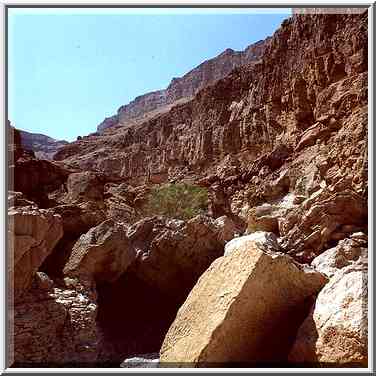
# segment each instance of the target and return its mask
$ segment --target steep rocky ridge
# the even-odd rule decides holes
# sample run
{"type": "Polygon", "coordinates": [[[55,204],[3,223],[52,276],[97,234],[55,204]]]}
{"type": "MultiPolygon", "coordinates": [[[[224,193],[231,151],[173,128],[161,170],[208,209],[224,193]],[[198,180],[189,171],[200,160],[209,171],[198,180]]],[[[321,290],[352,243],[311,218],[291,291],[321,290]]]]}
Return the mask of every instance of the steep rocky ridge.
{"type": "Polygon", "coordinates": [[[58,141],[48,136],[41,134],[33,133],[21,130],[20,129],[21,143],[26,150],[30,150],[34,152],[37,158],[50,160],[57,151],[63,146],[68,144],[68,142],[63,140],[58,141]]]}
{"type": "Polygon", "coordinates": [[[61,149],[53,158],[83,169],[99,170],[106,174],[130,181],[139,179],[166,180],[181,175],[199,177],[214,175],[212,181],[222,181],[230,176],[242,177],[242,183],[247,183],[264,166],[272,172],[287,164],[295,169],[305,164],[304,158],[317,152],[317,142],[321,145],[320,155],[331,154],[324,169],[333,176],[333,168],[346,163],[350,153],[344,150],[344,145],[360,144],[356,153],[361,160],[366,152],[367,56],[367,16],[363,15],[297,15],[285,21],[270,40],[260,62],[252,66],[238,68],[229,75],[214,84],[199,91],[193,100],[174,107],[169,111],[136,126],[121,128],[109,135],[93,136],[72,143],[61,149]]]}
{"type": "Polygon", "coordinates": [[[128,104],[120,107],[117,114],[104,120],[98,127],[98,131],[102,131],[113,126],[125,124],[131,120],[142,118],[146,114],[158,109],[163,110],[168,109],[167,105],[174,103],[183,98],[189,98],[195,95],[202,88],[213,83],[229,74],[235,67],[256,62],[260,57],[264,51],[270,39],[270,37],[248,46],[244,51],[235,51],[231,49],[227,49],[215,58],[207,60],[183,76],[178,78],[174,78],[166,89],[152,92],[139,96],[128,104]]]}

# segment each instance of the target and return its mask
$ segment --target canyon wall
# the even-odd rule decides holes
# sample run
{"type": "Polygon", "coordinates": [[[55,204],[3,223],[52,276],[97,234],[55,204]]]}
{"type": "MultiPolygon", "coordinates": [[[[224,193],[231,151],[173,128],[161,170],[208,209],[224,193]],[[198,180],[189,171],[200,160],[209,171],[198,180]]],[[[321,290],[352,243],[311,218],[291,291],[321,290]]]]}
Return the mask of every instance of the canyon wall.
{"type": "Polygon", "coordinates": [[[190,98],[144,120],[90,135],[62,147],[54,156],[54,161],[41,161],[22,151],[18,132],[13,129],[16,141],[8,147],[16,155],[8,169],[15,177],[15,192],[10,192],[8,216],[21,223],[13,233],[16,258],[13,272],[25,264],[28,278],[18,291],[14,315],[16,362],[34,364],[47,355],[49,362],[82,361],[97,365],[107,361],[118,363],[126,357],[144,353],[160,353],[162,364],[197,367],[232,362],[263,361],[260,366],[303,362],[317,366],[324,364],[367,365],[367,325],[368,167],[368,88],[367,66],[368,20],[365,12],[358,14],[296,14],[283,22],[270,40],[257,62],[236,67],[228,75],[201,89],[190,98]],[[133,216],[154,184],[185,182],[207,188],[211,210],[187,220],[154,216],[139,218],[133,216]],[[55,220],[60,229],[56,240],[48,229],[48,218],[55,220]],[[33,230],[34,221],[45,227],[45,238],[39,239],[33,230]],[[49,326],[37,325],[37,320],[48,320],[49,326]],[[294,304],[286,305],[285,294],[294,304]],[[207,342],[198,345],[197,337],[207,342]]]}
{"type": "MultiPolygon", "coordinates": [[[[366,15],[297,15],[284,22],[271,39],[260,61],[252,66],[238,68],[226,77],[199,91],[191,101],[175,106],[169,111],[135,126],[123,127],[110,134],[90,136],[61,148],[54,158],[84,169],[96,169],[106,174],[129,180],[151,176],[170,178],[182,175],[201,176],[215,172],[215,168],[224,158],[235,159],[235,163],[242,173],[252,173],[252,164],[258,157],[277,148],[285,147],[290,156],[308,129],[319,122],[331,137],[335,129],[343,128],[348,118],[356,113],[360,114],[367,104],[367,36],[366,15]],[[326,128],[331,121],[331,128],[326,128]]],[[[339,155],[344,152],[341,146],[338,150],[339,155]]],[[[333,147],[338,147],[332,136],[333,147]]]]}
{"type": "Polygon", "coordinates": [[[202,88],[213,83],[229,74],[235,67],[252,63],[257,61],[265,50],[270,38],[266,38],[265,40],[259,41],[249,46],[243,51],[235,51],[231,49],[227,49],[215,58],[207,60],[183,76],[178,78],[173,78],[167,89],[151,92],[137,97],[128,104],[120,107],[117,114],[104,120],[98,127],[98,132],[113,126],[126,123],[130,120],[139,118],[151,111],[163,108],[168,105],[184,98],[189,98],[195,95],[202,88]]]}

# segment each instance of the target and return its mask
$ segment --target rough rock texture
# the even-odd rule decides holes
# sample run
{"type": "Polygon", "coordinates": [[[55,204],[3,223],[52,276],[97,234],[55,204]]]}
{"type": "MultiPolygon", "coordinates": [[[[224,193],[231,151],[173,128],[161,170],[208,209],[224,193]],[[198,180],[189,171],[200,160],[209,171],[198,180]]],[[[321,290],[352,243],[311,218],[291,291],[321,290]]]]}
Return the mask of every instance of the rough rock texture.
{"type": "Polygon", "coordinates": [[[69,144],[55,155],[55,159],[83,169],[98,169],[112,178],[121,178],[130,184],[188,178],[207,185],[212,197],[212,214],[216,217],[233,213],[248,217],[247,210],[265,203],[273,204],[273,200],[280,200],[290,192],[296,196],[295,208],[284,223],[285,213],[275,214],[258,229],[276,230],[283,236],[285,249],[302,261],[308,262],[324,250],[334,246],[341,226],[353,224],[366,227],[367,163],[367,14],[296,15],[285,21],[270,40],[258,63],[248,66],[239,67],[229,75],[213,84],[200,90],[191,100],[143,122],[69,144]],[[321,196],[316,203],[304,204],[306,199],[323,187],[332,189],[330,196],[321,196]],[[341,207],[346,202],[350,203],[343,218],[330,207],[333,200],[341,207]],[[326,212],[324,218],[317,214],[322,209],[326,212]],[[326,200],[327,204],[321,207],[320,202],[326,200]],[[302,229],[296,224],[304,222],[302,229]]]}
{"type": "MultiPolygon", "coordinates": [[[[216,257],[222,256],[225,243],[245,230],[239,218],[248,224],[248,234],[261,229],[271,231],[277,236],[281,251],[302,262],[309,263],[327,250],[339,246],[328,259],[316,259],[313,263],[325,273],[336,273],[337,266],[358,267],[357,255],[352,244],[358,232],[367,233],[368,160],[367,74],[367,11],[355,14],[320,14],[323,12],[297,14],[286,20],[267,43],[251,53],[258,56],[253,64],[239,66],[222,78],[201,89],[195,73],[171,82],[171,98],[189,95],[162,107],[164,91],[144,96],[107,121],[111,128],[82,137],[60,149],[54,156],[55,162],[40,161],[22,148],[19,131],[8,128],[14,136],[8,147],[10,177],[15,176],[16,187],[9,201],[12,206],[28,206],[32,200],[41,208],[51,208],[62,216],[64,236],[39,269],[45,271],[57,284],[65,264],[80,235],[109,218],[125,228],[126,243],[138,256],[123,273],[112,264],[114,274],[98,280],[98,327],[105,332],[105,345],[100,358],[121,361],[136,354],[157,352],[177,309],[199,277],[216,257]],[[194,184],[207,187],[209,195],[209,213],[213,218],[199,217],[188,222],[157,218],[140,219],[139,210],[152,186],[168,181],[194,184]],[[144,116],[119,122],[119,116],[138,116],[138,111],[147,111],[144,116]]],[[[269,336],[267,340],[288,338],[282,346],[259,346],[259,350],[280,348],[287,352],[296,328],[286,327],[285,321],[299,326],[311,305],[309,301],[294,306],[296,317],[291,314],[279,325],[283,313],[273,315],[273,332],[287,331],[276,338],[269,336]]],[[[355,361],[364,353],[364,335],[358,348],[349,343],[355,361]]],[[[268,252],[275,253],[275,241],[265,237],[259,241],[268,252]]],[[[346,274],[354,287],[359,286],[360,273],[354,271],[346,274]]],[[[338,305],[344,313],[348,308],[339,301],[345,290],[337,281],[338,305]]],[[[107,262],[111,262],[111,252],[105,252],[103,261],[98,270],[103,270],[107,262]]],[[[206,69],[205,80],[210,80],[210,65],[205,62],[200,69],[206,69]]],[[[233,289],[238,276],[247,271],[240,270],[228,284],[233,289]]],[[[86,265],[83,257],[73,268],[78,271],[86,265]]],[[[223,56],[223,62],[238,54],[228,51],[223,56]]],[[[243,337],[239,341],[218,341],[234,344],[234,354],[243,337]]],[[[90,254],[94,254],[96,241],[89,242],[90,254]]],[[[239,299],[232,304],[243,314],[239,299]]],[[[344,344],[339,329],[339,336],[330,337],[344,344]]],[[[286,359],[285,354],[278,353],[275,359],[286,359]]],[[[266,285],[273,286],[274,274],[266,285]]],[[[97,271],[93,264],[89,274],[97,271]]],[[[233,69],[225,63],[222,69],[233,69]]],[[[269,358],[261,353],[259,360],[269,358]]],[[[351,359],[346,353],[341,359],[351,359]]]]}
{"type": "Polygon", "coordinates": [[[110,281],[116,280],[136,258],[136,252],[129,244],[126,227],[110,219],[103,222],[99,225],[89,230],[86,234],[82,235],[73,247],[72,252],[68,261],[64,268],[64,274],[71,277],[75,277],[87,279],[91,279],[97,282],[110,281]]]}
{"type": "Polygon", "coordinates": [[[27,206],[35,208],[37,208],[37,205],[32,201],[26,199],[22,192],[17,192],[9,190],[8,191],[8,208],[17,207],[23,207],[27,206]]]}
{"type": "Polygon", "coordinates": [[[337,241],[346,237],[345,227],[351,228],[351,226],[361,226],[358,228],[365,228],[367,221],[367,208],[366,199],[352,190],[348,189],[340,190],[332,186],[327,187],[315,192],[296,209],[290,212],[280,223],[280,232],[283,237],[283,246],[288,252],[305,261],[311,261],[313,257],[329,246],[331,241],[337,241]]]}
{"type": "Polygon", "coordinates": [[[317,270],[330,278],[334,276],[337,271],[354,263],[363,263],[367,264],[368,260],[367,237],[364,233],[358,232],[352,234],[349,238],[339,241],[337,246],[327,250],[312,261],[311,265],[317,270]]]}
{"type": "Polygon", "coordinates": [[[101,204],[90,201],[74,204],[76,205],[70,204],[59,205],[49,209],[52,212],[61,216],[63,223],[64,235],[75,237],[87,232],[90,228],[94,227],[102,222],[106,219],[106,214],[101,204]]]}
{"type": "Polygon", "coordinates": [[[313,264],[320,270],[332,277],[328,283],[320,292],[315,303],[312,307],[310,313],[300,328],[294,345],[289,355],[290,362],[314,364],[358,365],[367,366],[368,358],[368,281],[367,276],[368,268],[366,242],[364,234],[358,233],[352,238],[343,240],[335,248],[328,250],[314,260],[313,264]]]}
{"type": "Polygon", "coordinates": [[[98,225],[102,222],[106,220],[106,212],[100,202],[98,203],[91,201],[86,202],[81,202],[74,205],[70,204],[59,205],[49,209],[52,213],[61,215],[64,234],[62,238],[51,253],[44,262],[40,270],[45,272],[51,277],[62,277],[63,273],[63,269],[71,254],[74,245],[80,236],[90,230],[89,229],[98,225]]]}
{"type": "Polygon", "coordinates": [[[186,222],[179,220],[171,220],[161,217],[153,217],[144,219],[129,227],[110,219],[91,229],[85,234],[80,237],[73,247],[72,252],[64,268],[64,274],[68,276],[83,277],[100,282],[113,282],[132,265],[133,272],[152,287],[174,297],[179,296],[185,297],[193,286],[197,279],[206,269],[214,259],[223,255],[223,246],[236,227],[230,219],[224,217],[219,221],[203,216],[198,216],[186,222]]]}
{"type": "Polygon", "coordinates": [[[281,248],[278,242],[277,238],[274,233],[269,232],[257,231],[250,235],[244,236],[239,237],[232,240],[225,245],[225,250],[224,255],[226,256],[237,250],[240,246],[243,249],[247,249],[247,244],[250,248],[254,244],[260,249],[266,252],[281,252],[281,248]]]}
{"type": "Polygon", "coordinates": [[[250,363],[255,362],[278,362],[286,359],[286,352],[291,344],[293,334],[304,317],[298,307],[304,304],[305,300],[319,291],[326,281],[324,276],[312,270],[303,270],[286,255],[273,253],[269,254],[262,251],[253,243],[239,242],[235,251],[215,261],[201,277],[183,305],[179,310],[176,318],[165,338],[161,351],[161,365],[171,363],[182,366],[189,364],[196,366],[205,366],[209,364],[232,362],[250,363]]]}
{"type": "Polygon", "coordinates": [[[60,216],[54,214],[47,210],[39,209],[35,207],[26,206],[24,207],[13,207],[8,212],[8,219],[9,223],[8,230],[8,269],[10,286],[9,287],[10,293],[14,293],[14,299],[19,299],[30,287],[34,276],[45,259],[51,252],[62,236],[63,234],[62,222],[60,216]]]}
{"type": "Polygon", "coordinates": [[[75,285],[56,287],[46,274],[37,272],[34,278],[32,287],[14,307],[14,311],[11,314],[11,356],[15,362],[14,366],[27,367],[39,365],[40,367],[51,366],[59,367],[64,366],[75,366],[80,365],[93,366],[98,358],[101,336],[96,324],[96,315],[97,309],[95,292],[91,291],[76,281],[70,281],[75,285]]]}
{"type": "Polygon", "coordinates": [[[180,301],[185,298],[200,276],[210,265],[215,259],[223,255],[225,241],[223,235],[224,226],[209,217],[201,215],[185,222],[180,220],[171,220],[161,217],[145,218],[129,228],[128,236],[138,254],[137,260],[134,269],[137,276],[155,289],[162,291],[173,299],[180,301]]]}
{"type": "Polygon", "coordinates": [[[66,200],[70,202],[75,202],[84,200],[88,200],[99,201],[103,200],[104,188],[104,182],[101,177],[94,173],[89,171],[84,172],[74,173],[69,175],[67,182],[67,194],[68,198],[66,200]]]}
{"type": "Polygon", "coordinates": [[[20,130],[21,144],[25,150],[29,150],[33,151],[36,157],[40,159],[44,159],[51,160],[53,156],[61,147],[65,146],[69,142],[62,140],[59,141],[45,135],[41,134],[33,133],[20,130]]]}
{"type": "Polygon", "coordinates": [[[39,160],[34,157],[34,155],[20,148],[18,152],[14,153],[14,158],[10,162],[8,166],[9,180],[10,189],[16,191],[21,192],[29,199],[36,202],[40,207],[48,207],[53,206],[54,202],[49,199],[48,194],[63,187],[68,178],[69,175],[72,171],[68,169],[63,165],[45,160],[39,160]]]}
{"type": "Polygon", "coordinates": [[[218,217],[215,221],[215,225],[220,229],[218,236],[218,239],[223,242],[228,242],[242,233],[242,227],[240,226],[227,216],[220,216],[222,217],[218,217]]]}
{"type": "Polygon", "coordinates": [[[235,67],[251,63],[257,61],[264,51],[270,39],[270,38],[257,42],[249,46],[243,51],[235,51],[231,49],[227,49],[215,58],[206,61],[201,64],[180,78],[173,78],[167,89],[148,93],[138,97],[128,104],[119,108],[117,115],[105,119],[98,127],[98,131],[102,131],[110,127],[125,123],[130,120],[139,118],[151,111],[158,109],[182,99],[192,97],[200,89],[215,82],[229,74],[235,67]]]}

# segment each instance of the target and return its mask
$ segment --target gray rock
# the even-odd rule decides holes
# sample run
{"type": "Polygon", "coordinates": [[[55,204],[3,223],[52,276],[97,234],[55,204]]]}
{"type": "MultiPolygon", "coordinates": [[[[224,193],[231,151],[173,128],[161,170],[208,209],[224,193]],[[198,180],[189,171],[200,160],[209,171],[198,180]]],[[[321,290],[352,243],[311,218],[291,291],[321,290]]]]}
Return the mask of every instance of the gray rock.
{"type": "Polygon", "coordinates": [[[137,355],[131,358],[128,358],[123,361],[120,366],[122,368],[158,368],[159,366],[159,354],[157,353],[152,353],[148,354],[143,354],[137,355]]]}

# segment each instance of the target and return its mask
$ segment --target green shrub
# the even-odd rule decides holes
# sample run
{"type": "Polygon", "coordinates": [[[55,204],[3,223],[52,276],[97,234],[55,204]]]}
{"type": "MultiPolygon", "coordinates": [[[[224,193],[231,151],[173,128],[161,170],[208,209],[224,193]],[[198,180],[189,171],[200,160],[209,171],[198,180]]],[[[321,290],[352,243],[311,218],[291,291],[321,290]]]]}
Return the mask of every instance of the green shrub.
{"type": "Polygon", "coordinates": [[[179,183],[181,184],[170,184],[161,186],[157,186],[152,189],[148,196],[148,200],[143,209],[144,215],[163,215],[174,218],[183,219],[185,220],[206,212],[208,205],[208,193],[206,189],[197,186],[179,183]]]}

